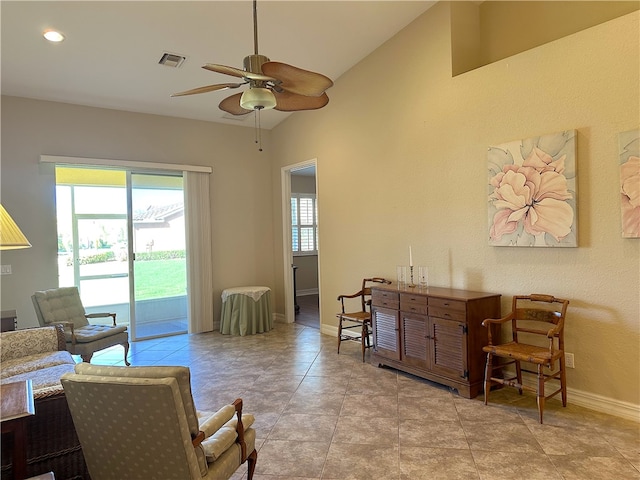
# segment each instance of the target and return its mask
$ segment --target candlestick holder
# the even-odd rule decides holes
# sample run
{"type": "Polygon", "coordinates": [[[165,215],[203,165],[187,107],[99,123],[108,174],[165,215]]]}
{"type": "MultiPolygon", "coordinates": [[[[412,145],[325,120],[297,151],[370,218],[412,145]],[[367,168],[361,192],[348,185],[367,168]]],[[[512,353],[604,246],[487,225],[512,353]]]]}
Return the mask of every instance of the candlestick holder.
{"type": "Polygon", "coordinates": [[[409,287],[411,288],[415,288],[416,286],[414,282],[414,271],[413,273],[414,268],[412,264],[410,267],[410,282],[409,287]]]}

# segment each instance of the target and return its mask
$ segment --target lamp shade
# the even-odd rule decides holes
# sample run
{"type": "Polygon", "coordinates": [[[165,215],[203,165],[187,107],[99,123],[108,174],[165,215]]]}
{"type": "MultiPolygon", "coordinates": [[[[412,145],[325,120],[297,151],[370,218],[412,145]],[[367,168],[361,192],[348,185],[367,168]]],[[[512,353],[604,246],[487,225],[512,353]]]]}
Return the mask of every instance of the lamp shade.
{"type": "Polygon", "coordinates": [[[25,236],[17,225],[2,205],[0,205],[0,250],[7,250],[25,248],[31,247],[31,245],[25,236]]]}
{"type": "Polygon", "coordinates": [[[269,89],[260,87],[254,87],[243,92],[240,101],[240,105],[243,109],[250,110],[259,109],[257,110],[266,109],[273,109],[276,105],[276,100],[274,94],[269,89]]]}

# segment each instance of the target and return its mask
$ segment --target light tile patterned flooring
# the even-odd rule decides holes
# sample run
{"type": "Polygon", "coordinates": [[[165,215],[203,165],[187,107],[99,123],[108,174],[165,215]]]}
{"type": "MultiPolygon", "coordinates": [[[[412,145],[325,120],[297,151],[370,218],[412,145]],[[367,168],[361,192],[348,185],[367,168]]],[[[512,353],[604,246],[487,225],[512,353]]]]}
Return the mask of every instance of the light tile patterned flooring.
{"type": "MultiPolygon", "coordinates": [[[[244,337],[222,336],[219,332],[161,338],[132,343],[130,354],[131,365],[185,365],[191,368],[195,403],[200,410],[212,410],[239,397],[243,398],[246,412],[255,414],[259,449],[255,480],[347,479],[397,480],[442,479],[527,479],[584,479],[640,479],[640,424],[571,405],[563,409],[557,400],[548,401],[543,425],[538,424],[535,398],[529,395],[520,396],[511,388],[492,392],[490,405],[485,406],[481,397],[471,400],[460,397],[446,388],[397,371],[361,363],[360,347],[354,342],[344,342],[339,356],[336,352],[336,338],[320,334],[319,330],[295,324],[276,324],[272,332],[244,337]]],[[[115,347],[93,357],[92,363],[122,365],[122,347],[115,347]]],[[[239,480],[246,478],[246,465],[233,478],[239,480]]]]}

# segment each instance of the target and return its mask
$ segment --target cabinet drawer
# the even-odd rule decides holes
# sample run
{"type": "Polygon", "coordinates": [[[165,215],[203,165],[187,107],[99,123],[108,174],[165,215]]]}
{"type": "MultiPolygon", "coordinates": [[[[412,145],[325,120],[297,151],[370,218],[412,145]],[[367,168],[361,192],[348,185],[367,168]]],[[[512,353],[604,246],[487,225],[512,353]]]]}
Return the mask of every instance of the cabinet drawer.
{"type": "Polygon", "coordinates": [[[460,322],[466,322],[466,312],[462,311],[457,311],[445,308],[431,307],[433,306],[429,305],[428,312],[429,316],[453,320],[460,322]]]}
{"type": "Polygon", "coordinates": [[[399,294],[395,292],[382,291],[378,290],[372,290],[372,305],[380,307],[384,307],[394,309],[399,309],[399,294]]]}
{"type": "Polygon", "coordinates": [[[400,294],[400,309],[405,312],[407,312],[426,315],[428,313],[427,298],[426,296],[407,294],[400,294]]]}
{"type": "Polygon", "coordinates": [[[435,307],[441,309],[445,309],[452,310],[460,312],[466,312],[466,303],[462,301],[450,300],[450,299],[435,297],[429,297],[429,307],[435,307]]]}

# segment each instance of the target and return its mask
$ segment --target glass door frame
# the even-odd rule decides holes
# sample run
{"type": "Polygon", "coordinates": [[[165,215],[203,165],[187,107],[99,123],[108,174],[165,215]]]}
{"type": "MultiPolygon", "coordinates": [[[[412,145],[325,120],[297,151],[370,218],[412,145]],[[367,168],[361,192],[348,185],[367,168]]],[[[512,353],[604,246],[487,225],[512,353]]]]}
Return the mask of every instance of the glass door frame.
{"type": "MultiPolygon", "coordinates": [[[[135,264],[136,258],[134,205],[135,175],[165,177],[169,176],[183,178],[182,172],[167,172],[143,169],[113,167],[108,169],[122,172],[124,176],[124,184],[119,184],[120,188],[124,188],[126,207],[124,213],[91,213],[91,207],[88,213],[78,213],[76,187],[93,187],[100,188],[117,186],[112,184],[71,182],[63,180],[59,183],[56,176],[56,187],[69,187],[70,208],[65,215],[69,215],[70,224],[61,231],[58,225],[58,235],[63,232],[71,233],[72,250],[70,254],[72,264],[73,280],[69,277],[60,286],[76,284],[82,297],[82,289],[83,281],[87,281],[118,278],[127,278],[128,285],[121,293],[127,295],[128,306],[123,305],[124,297],[116,303],[126,308],[121,312],[129,317],[118,323],[127,324],[131,341],[177,334],[188,332],[188,310],[183,317],[187,324],[183,331],[178,323],[178,329],[161,333],[152,333],[139,338],[140,330],[137,325],[136,306],[136,291],[135,264]],[[119,268],[117,272],[106,273],[92,272],[88,275],[83,273],[81,262],[81,240],[95,248],[102,244],[96,235],[95,244],[85,240],[82,234],[82,221],[121,220],[126,233],[126,239],[127,265],[119,268]]],[[[82,170],[104,170],[105,167],[81,165],[63,164],[57,166],[64,168],[76,168],[82,170]]],[[[87,306],[89,312],[92,308],[96,311],[96,307],[87,306]]],[[[105,305],[108,309],[108,298],[105,298],[105,305]]],[[[90,234],[86,237],[92,240],[94,235],[90,234]]],[[[188,285],[184,294],[188,297],[188,285]]],[[[153,187],[163,190],[161,185],[153,187]]]]}

